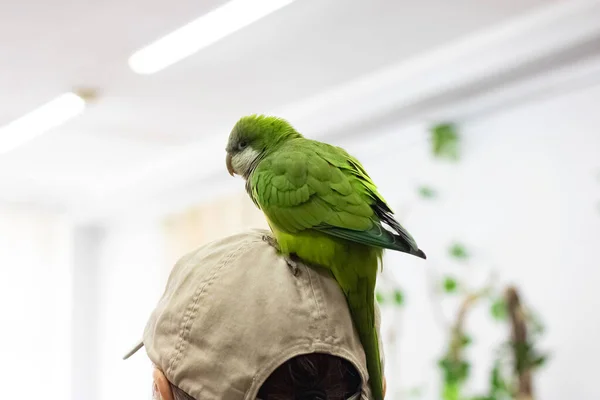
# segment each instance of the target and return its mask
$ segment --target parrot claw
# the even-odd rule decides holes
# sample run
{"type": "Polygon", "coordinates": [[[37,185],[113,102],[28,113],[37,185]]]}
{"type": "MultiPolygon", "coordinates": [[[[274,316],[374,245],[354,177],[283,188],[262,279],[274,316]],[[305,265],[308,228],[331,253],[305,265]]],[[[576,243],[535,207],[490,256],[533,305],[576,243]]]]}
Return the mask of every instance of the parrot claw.
{"type": "Polygon", "coordinates": [[[280,250],[279,246],[276,239],[272,237],[267,235],[263,235],[262,238],[262,240],[269,244],[269,245],[273,247],[279,252],[280,250]]]}
{"type": "Polygon", "coordinates": [[[292,259],[292,256],[286,256],[284,258],[290,268],[292,273],[295,277],[299,275],[300,271],[297,262],[292,259]]]}
{"type": "MultiPolygon", "coordinates": [[[[293,255],[284,256],[284,259],[288,265],[291,271],[294,276],[299,276],[300,270],[297,262],[293,259],[294,257],[293,255]]],[[[262,240],[269,244],[269,245],[273,247],[279,252],[281,252],[278,244],[276,239],[272,237],[267,235],[263,235],[262,240]]]]}

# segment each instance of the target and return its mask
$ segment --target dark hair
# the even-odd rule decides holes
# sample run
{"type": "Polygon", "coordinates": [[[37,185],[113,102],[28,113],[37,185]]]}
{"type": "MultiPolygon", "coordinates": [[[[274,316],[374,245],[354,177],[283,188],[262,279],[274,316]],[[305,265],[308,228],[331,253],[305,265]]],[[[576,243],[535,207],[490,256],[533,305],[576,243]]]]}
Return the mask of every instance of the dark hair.
{"type": "Polygon", "coordinates": [[[295,357],[289,360],[276,369],[263,384],[258,394],[261,399],[267,400],[343,400],[359,391],[361,380],[359,373],[349,361],[329,354],[313,353],[295,357]]]}
{"type": "MultiPolygon", "coordinates": [[[[346,399],[360,390],[361,378],[357,370],[349,361],[333,355],[318,353],[312,353],[294,357],[282,364],[268,377],[259,390],[258,397],[264,400],[342,400],[346,399]]],[[[193,400],[195,399],[171,383],[175,400],[193,400]]]]}

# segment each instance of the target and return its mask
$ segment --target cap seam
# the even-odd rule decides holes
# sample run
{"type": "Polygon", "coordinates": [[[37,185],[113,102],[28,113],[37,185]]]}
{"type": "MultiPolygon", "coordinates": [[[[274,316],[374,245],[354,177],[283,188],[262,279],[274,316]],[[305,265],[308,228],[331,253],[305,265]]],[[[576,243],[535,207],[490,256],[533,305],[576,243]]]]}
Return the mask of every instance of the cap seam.
{"type": "Polygon", "coordinates": [[[175,354],[171,358],[167,372],[167,376],[173,376],[174,370],[177,366],[187,346],[188,339],[191,329],[191,327],[197,315],[199,308],[198,306],[201,295],[207,286],[213,282],[216,276],[221,270],[224,267],[240,256],[240,251],[247,247],[252,243],[256,243],[256,240],[249,242],[244,242],[234,250],[230,252],[220,260],[218,265],[206,280],[203,285],[199,286],[195,291],[191,302],[186,309],[179,333],[178,341],[175,350],[175,354]]]}
{"type": "Polygon", "coordinates": [[[304,266],[308,272],[307,273],[309,281],[309,283],[313,297],[314,301],[315,302],[317,306],[317,310],[319,319],[323,319],[324,315],[322,308],[322,306],[317,296],[313,281],[312,273],[317,273],[316,271],[312,270],[309,266],[305,265],[304,266]]]}

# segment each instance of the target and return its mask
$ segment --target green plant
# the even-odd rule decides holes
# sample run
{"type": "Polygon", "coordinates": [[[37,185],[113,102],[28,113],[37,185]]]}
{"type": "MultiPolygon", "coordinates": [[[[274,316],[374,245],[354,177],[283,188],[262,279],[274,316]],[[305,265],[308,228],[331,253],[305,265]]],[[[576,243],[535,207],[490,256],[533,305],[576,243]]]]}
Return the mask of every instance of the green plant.
{"type": "Polygon", "coordinates": [[[376,301],[381,305],[392,304],[396,306],[404,306],[404,294],[402,290],[397,288],[392,291],[385,292],[380,290],[376,290],[376,301]]]}
{"type": "Polygon", "coordinates": [[[446,276],[443,281],[443,288],[446,293],[453,293],[457,292],[458,284],[455,278],[448,276],[446,276]]]}
{"type": "MultiPolygon", "coordinates": [[[[440,324],[448,327],[448,340],[445,351],[438,363],[443,382],[441,395],[443,400],[484,400],[533,399],[531,377],[534,371],[543,366],[549,356],[538,350],[536,343],[545,330],[538,317],[522,305],[516,288],[508,287],[501,293],[490,284],[478,291],[473,292],[465,291],[466,285],[455,276],[447,275],[440,279],[436,286],[443,288],[442,293],[455,296],[462,292],[461,302],[453,322],[449,324],[440,324]],[[490,316],[495,323],[510,326],[511,335],[507,340],[499,344],[495,352],[496,356],[489,374],[489,386],[487,394],[467,395],[464,389],[470,375],[471,365],[465,354],[465,349],[472,343],[472,337],[465,332],[464,327],[469,310],[477,303],[482,301],[489,302],[490,316]]],[[[460,138],[455,124],[445,123],[434,126],[431,130],[432,138],[432,153],[434,157],[458,161],[460,138]]],[[[448,255],[451,259],[464,262],[471,257],[465,245],[455,241],[448,249],[448,255]]],[[[430,199],[438,196],[434,188],[428,187],[420,187],[419,192],[421,198],[430,199]]]]}
{"type": "MultiPolygon", "coordinates": [[[[490,283],[477,290],[469,290],[466,280],[461,279],[459,274],[447,274],[438,278],[430,272],[433,298],[436,308],[439,325],[447,331],[445,350],[437,362],[442,382],[441,399],[449,400],[533,400],[531,380],[532,374],[547,361],[548,355],[538,349],[537,344],[544,330],[539,318],[530,310],[522,305],[516,288],[510,287],[500,290],[492,285],[495,279],[490,279],[490,283]],[[487,304],[491,323],[510,328],[510,337],[498,344],[494,350],[494,360],[489,372],[487,393],[475,394],[466,393],[467,384],[471,376],[471,365],[466,351],[476,338],[476,330],[471,328],[472,332],[465,332],[466,321],[473,306],[482,302],[487,304]],[[439,296],[452,296],[460,302],[456,313],[450,324],[446,319],[440,305],[439,296]]],[[[460,160],[460,138],[455,123],[442,123],[431,128],[431,153],[436,158],[456,161],[460,160]]],[[[446,250],[448,259],[458,262],[471,264],[472,255],[465,244],[459,241],[453,241],[446,250]]],[[[385,294],[378,292],[377,299],[382,303],[403,306],[406,301],[401,291],[393,291],[385,294]]],[[[440,194],[433,186],[423,185],[417,188],[419,198],[428,201],[439,199],[440,194]]],[[[413,399],[423,394],[419,391],[407,397],[413,399]]],[[[468,274],[468,270],[461,270],[462,275],[468,274]]],[[[431,260],[427,268],[432,269],[431,260]]]]}
{"type": "Polygon", "coordinates": [[[433,199],[433,198],[437,197],[437,192],[432,188],[428,186],[423,185],[418,188],[418,193],[422,198],[427,199],[433,199]]]}
{"type": "Polygon", "coordinates": [[[464,245],[463,245],[459,243],[454,243],[449,249],[449,254],[454,258],[460,260],[465,260],[469,258],[469,255],[464,245]]]}
{"type": "Polygon", "coordinates": [[[454,322],[451,326],[446,352],[438,362],[443,381],[442,400],[488,400],[533,399],[531,380],[532,373],[546,362],[548,355],[539,351],[535,345],[544,329],[540,327],[539,319],[521,305],[517,291],[514,287],[508,287],[502,296],[487,287],[476,293],[466,294],[461,303],[454,322]],[[465,321],[469,310],[479,301],[490,301],[490,316],[495,320],[509,325],[511,329],[511,337],[504,342],[499,344],[496,353],[496,358],[489,374],[489,388],[487,394],[471,396],[464,393],[464,387],[470,375],[470,364],[464,354],[464,349],[471,344],[472,340],[464,331],[465,321]]]}
{"type": "Polygon", "coordinates": [[[449,123],[442,123],[431,128],[431,136],[432,148],[434,156],[440,158],[448,159],[456,162],[460,157],[459,152],[459,138],[455,124],[449,123]]]}

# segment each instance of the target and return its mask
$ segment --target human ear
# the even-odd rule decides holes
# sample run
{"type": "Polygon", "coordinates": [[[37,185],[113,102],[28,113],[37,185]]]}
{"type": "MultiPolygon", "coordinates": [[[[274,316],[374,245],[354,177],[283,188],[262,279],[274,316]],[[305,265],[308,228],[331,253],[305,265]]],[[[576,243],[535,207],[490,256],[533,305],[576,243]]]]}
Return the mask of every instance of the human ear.
{"type": "Polygon", "coordinates": [[[153,377],[154,383],[153,382],[155,392],[160,396],[158,400],[173,400],[173,395],[170,383],[167,379],[162,371],[157,368],[155,368],[153,373],[153,377]]]}

